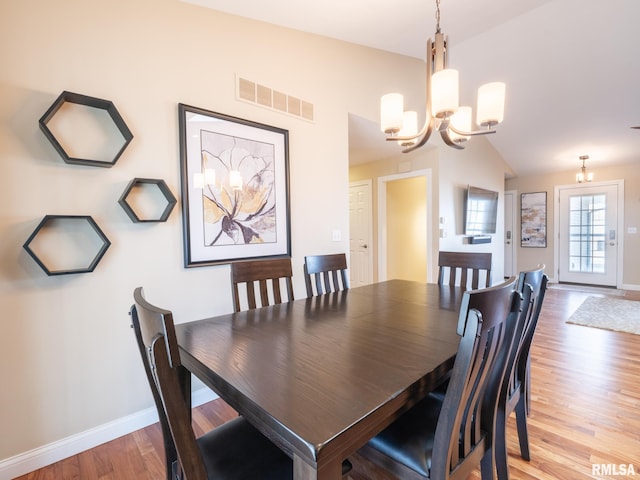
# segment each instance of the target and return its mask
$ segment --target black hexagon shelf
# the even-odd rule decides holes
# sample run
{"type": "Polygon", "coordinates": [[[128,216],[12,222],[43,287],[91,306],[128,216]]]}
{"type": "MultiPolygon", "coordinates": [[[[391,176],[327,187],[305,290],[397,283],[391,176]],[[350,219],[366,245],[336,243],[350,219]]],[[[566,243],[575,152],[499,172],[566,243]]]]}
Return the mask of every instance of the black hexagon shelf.
{"type": "Polygon", "coordinates": [[[118,202],[133,222],[165,222],[168,218],[177,201],[176,199],[164,181],[160,179],[134,178],[127,186],[118,202]],[[166,202],[166,206],[161,215],[157,218],[145,218],[137,213],[134,206],[127,201],[127,197],[135,190],[143,187],[148,184],[155,185],[163,196],[166,202]]]}
{"type": "Polygon", "coordinates": [[[92,272],[100,261],[109,247],[111,243],[91,216],[65,215],[46,215],[26,241],[23,247],[27,252],[45,272],[49,276],[92,272]],[[101,244],[92,261],[86,267],[76,268],[61,268],[53,270],[47,266],[43,260],[38,255],[32,246],[38,234],[50,227],[60,220],[64,221],[81,222],[86,222],[91,228],[91,233],[95,234],[96,238],[101,244]]]}
{"type": "Polygon", "coordinates": [[[63,91],[39,121],[40,128],[59,154],[60,154],[65,163],[109,168],[115,164],[133,138],[133,134],[129,129],[113,103],[110,101],[71,92],[63,91]],[[47,125],[65,103],[72,103],[104,110],[107,112],[123,139],[123,145],[111,160],[87,159],[71,157],[47,125]]]}

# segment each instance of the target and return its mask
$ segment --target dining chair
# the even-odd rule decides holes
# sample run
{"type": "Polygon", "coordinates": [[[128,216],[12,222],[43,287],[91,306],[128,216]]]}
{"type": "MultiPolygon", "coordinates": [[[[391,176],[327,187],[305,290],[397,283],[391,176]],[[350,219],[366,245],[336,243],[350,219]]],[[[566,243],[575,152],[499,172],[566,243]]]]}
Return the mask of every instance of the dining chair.
{"type": "Polygon", "coordinates": [[[236,262],[231,264],[232,295],[235,313],[241,311],[240,288],[242,284],[246,290],[248,309],[257,309],[255,283],[258,284],[261,306],[267,306],[271,304],[283,303],[281,289],[281,279],[284,283],[286,291],[286,301],[294,301],[292,278],[292,267],[290,258],[280,258],[276,259],[268,259],[236,262]]]}
{"type": "Polygon", "coordinates": [[[508,460],[506,440],[506,423],[511,413],[515,411],[517,431],[522,459],[530,460],[527,419],[530,411],[530,354],[531,346],[548,283],[548,278],[544,271],[544,265],[540,265],[535,269],[519,273],[517,291],[524,292],[527,287],[531,292],[521,333],[516,336],[517,342],[514,342],[513,354],[514,358],[512,365],[501,388],[496,419],[495,444],[495,456],[498,480],[508,480],[508,460]]]}
{"type": "Polygon", "coordinates": [[[471,471],[480,465],[483,480],[494,479],[493,436],[497,398],[516,331],[522,297],[516,290],[516,276],[500,285],[481,290],[465,291],[461,304],[457,329],[461,337],[445,397],[429,395],[403,414],[359,451],[362,455],[402,479],[466,479],[471,471]]]}
{"type": "Polygon", "coordinates": [[[439,267],[438,284],[442,285],[459,286],[464,289],[468,289],[468,282],[469,270],[471,273],[471,289],[476,289],[491,286],[491,270],[492,254],[489,252],[456,252],[440,251],[438,263],[439,267]],[[484,272],[484,282],[481,282],[481,272],[484,272]]]}
{"type": "Polygon", "coordinates": [[[160,418],[165,446],[167,476],[169,480],[241,479],[245,480],[282,479],[293,478],[293,463],[290,458],[242,417],[237,417],[210,431],[196,439],[192,426],[190,407],[186,399],[191,397],[182,390],[179,372],[182,367],[175,332],[172,312],[152,305],[145,300],[142,287],[137,287],[134,292],[134,303],[129,311],[143,363],[160,418]]]}
{"type": "Polygon", "coordinates": [[[322,295],[326,293],[334,292],[349,289],[347,270],[347,261],[345,253],[340,254],[336,254],[305,256],[304,271],[307,296],[322,295]],[[315,286],[315,295],[314,292],[314,284],[315,286]]]}

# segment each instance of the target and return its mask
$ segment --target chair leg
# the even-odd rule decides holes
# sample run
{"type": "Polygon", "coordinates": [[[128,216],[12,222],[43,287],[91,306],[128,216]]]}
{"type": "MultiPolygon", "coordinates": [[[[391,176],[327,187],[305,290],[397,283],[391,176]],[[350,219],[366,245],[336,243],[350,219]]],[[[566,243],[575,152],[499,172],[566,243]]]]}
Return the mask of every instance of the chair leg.
{"type": "Polygon", "coordinates": [[[481,460],[481,476],[482,480],[495,480],[495,470],[494,455],[493,448],[490,448],[485,454],[481,460]]]}
{"type": "Polygon", "coordinates": [[[530,384],[531,386],[530,369],[530,356],[527,360],[525,379],[524,390],[523,396],[524,395],[526,399],[526,415],[529,416],[531,408],[531,389],[530,384]]]}
{"type": "Polygon", "coordinates": [[[173,462],[172,461],[171,472],[171,476],[172,480],[183,480],[184,475],[180,464],[177,460],[173,462]]]}
{"type": "Polygon", "coordinates": [[[515,407],[516,421],[521,454],[522,458],[528,461],[530,460],[529,444],[528,439],[527,413],[526,402],[526,395],[521,395],[515,407]]]}
{"type": "Polygon", "coordinates": [[[508,456],[506,442],[506,426],[507,416],[504,411],[498,411],[496,421],[496,426],[494,434],[494,453],[497,476],[498,480],[508,480],[509,477],[508,472],[508,456]]]}

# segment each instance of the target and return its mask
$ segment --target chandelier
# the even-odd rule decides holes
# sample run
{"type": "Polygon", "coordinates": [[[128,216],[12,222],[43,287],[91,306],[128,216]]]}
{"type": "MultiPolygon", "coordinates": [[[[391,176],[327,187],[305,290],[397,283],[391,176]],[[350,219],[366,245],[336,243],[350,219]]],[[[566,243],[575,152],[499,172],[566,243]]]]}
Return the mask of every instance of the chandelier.
{"type": "Polygon", "coordinates": [[[576,180],[578,183],[589,182],[593,181],[594,176],[592,171],[588,173],[586,171],[585,161],[590,157],[587,155],[583,155],[578,158],[582,161],[581,171],[576,174],[576,180]]]}
{"type": "Polygon", "coordinates": [[[442,138],[447,145],[460,149],[464,148],[466,142],[471,136],[495,133],[494,127],[503,121],[504,111],[505,83],[493,82],[481,86],[478,90],[476,121],[481,130],[472,130],[472,107],[459,105],[458,71],[448,67],[447,37],[440,31],[440,0],[436,0],[436,26],[435,41],[429,39],[427,43],[426,78],[426,111],[424,127],[418,132],[416,111],[404,111],[403,98],[400,93],[385,94],[381,99],[381,130],[386,134],[389,141],[397,141],[403,148],[403,153],[407,153],[424,145],[435,130],[439,131],[442,138]]]}

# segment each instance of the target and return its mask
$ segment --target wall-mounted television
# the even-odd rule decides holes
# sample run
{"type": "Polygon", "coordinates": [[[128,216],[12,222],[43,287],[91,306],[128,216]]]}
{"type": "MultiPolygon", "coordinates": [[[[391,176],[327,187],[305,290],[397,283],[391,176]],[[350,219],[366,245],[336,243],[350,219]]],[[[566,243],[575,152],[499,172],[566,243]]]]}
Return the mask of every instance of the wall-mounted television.
{"type": "Polygon", "coordinates": [[[498,206],[498,192],[493,191],[469,185],[466,192],[465,201],[464,234],[470,236],[487,235],[496,233],[496,229],[498,206]]]}

